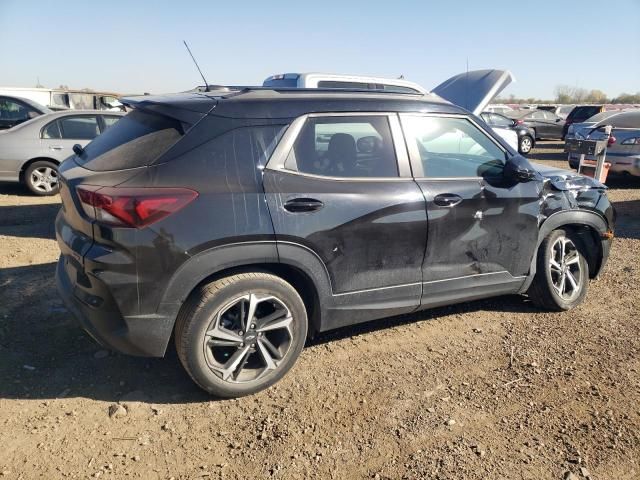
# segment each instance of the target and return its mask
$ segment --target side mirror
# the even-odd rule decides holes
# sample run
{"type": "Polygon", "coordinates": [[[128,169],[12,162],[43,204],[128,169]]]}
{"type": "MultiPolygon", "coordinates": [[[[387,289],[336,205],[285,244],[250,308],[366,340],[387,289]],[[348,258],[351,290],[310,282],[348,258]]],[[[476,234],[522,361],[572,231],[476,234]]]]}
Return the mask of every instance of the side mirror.
{"type": "Polygon", "coordinates": [[[531,166],[526,160],[517,157],[513,157],[508,160],[504,168],[504,173],[506,177],[518,182],[522,183],[536,180],[540,178],[539,173],[534,169],[531,166]]]}

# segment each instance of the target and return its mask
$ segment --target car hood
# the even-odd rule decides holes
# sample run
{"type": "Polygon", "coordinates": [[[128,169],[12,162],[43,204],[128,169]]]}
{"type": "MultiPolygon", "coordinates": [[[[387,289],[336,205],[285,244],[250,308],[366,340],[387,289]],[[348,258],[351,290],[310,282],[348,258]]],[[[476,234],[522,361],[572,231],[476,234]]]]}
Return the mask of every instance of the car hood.
{"type": "Polygon", "coordinates": [[[431,90],[431,92],[452,103],[474,113],[475,115],[479,115],[486,107],[504,88],[515,80],[510,71],[486,69],[465,72],[452,77],[431,90]]]}
{"type": "Polygon", "coordinates": [[[595,188],[602,189],[606,189],[606,186],[593,178],[582,175],[574,171],[551,167],[533,162],[531,164],[542,176],[545,180],[550,182],[552,186],[558,190],[571,190],[595,188]]]}

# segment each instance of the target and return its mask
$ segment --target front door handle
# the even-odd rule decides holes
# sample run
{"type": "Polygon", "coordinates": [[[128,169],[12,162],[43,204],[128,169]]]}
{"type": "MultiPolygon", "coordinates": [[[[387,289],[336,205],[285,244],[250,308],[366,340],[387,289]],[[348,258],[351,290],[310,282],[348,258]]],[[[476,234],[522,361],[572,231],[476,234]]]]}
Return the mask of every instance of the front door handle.
{"type": "Polygon", "coordinates": [[[434,203],[439,206],[452,207],[458,204],[462,201],[462,197],[458,195],[454,194],[447,193],[445,194],[440,194],[434,197],[434,203]]]}
{"type": "Polygon", "coordinates": [[[63,146],[55,145],[54,146],[50,146],[49,149],[52,150],[62,150],[63,148],[63,146]]]}
{"type": "Polygon", "coordinates": [[[296,198],[287,201],[284,205],[284,209],[288,211],[293,213],[308,212],[316,211],[320,209],[324,206],[323,202],[312,198],[296,198]]]}

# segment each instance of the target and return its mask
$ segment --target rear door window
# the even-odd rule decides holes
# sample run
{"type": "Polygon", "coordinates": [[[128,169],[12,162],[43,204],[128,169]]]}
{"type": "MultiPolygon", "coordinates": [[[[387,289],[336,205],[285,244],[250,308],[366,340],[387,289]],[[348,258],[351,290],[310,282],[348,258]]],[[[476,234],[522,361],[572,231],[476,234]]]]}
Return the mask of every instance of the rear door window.
{"type": "Polygon", "coordinates": [[[104,127],[103,132],[117,123],[122,117],[120,116],[103,116],[104,127]]]}
{"type": "Polygon", "coordinates": [[[61,134],[59,124],[57,120],[50,123],[42,129],[42,139],[61,139],[61,134]]]}
{"type": "Polygon", "coordinates": [[[307,120],[295,143],[285,163],[285,168],[308,174],[335,177],[355,178],[364,177],[398,177],[397,161],[387,116],[329,116],[327,117],[314,117],[307,120]]]}
{"type": "Polygon", "coordinates": [[[180,121],[167,117],[138,110],[134,110],[119,120],[87,146],[82,157],[77,157],[76,161],[88,169],[103,171],[138,167],[148,165],[167,150],[184,135],[184,127],[180,121]]]}
{"type": "Polygon", "coordinates": [[[63,139],[84,140],[92,140],[100,134],[96,116],[73,116],[61,118],[59,121],[60,128],[63,139]]]}

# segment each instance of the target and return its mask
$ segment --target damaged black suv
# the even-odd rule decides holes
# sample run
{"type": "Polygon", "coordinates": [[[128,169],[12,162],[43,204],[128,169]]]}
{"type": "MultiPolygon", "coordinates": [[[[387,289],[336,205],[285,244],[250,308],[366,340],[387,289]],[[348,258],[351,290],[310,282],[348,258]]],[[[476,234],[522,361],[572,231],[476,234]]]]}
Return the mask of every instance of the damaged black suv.
{"type": "Polygon", "coordinates": [[[250,88],[220,89],[209,92],[126,99],[132,112],[60,166],[62,207],[55,224],[61,254],[56,273],[60,295],[91,336],[107,347],[132,355],[163,356],[173,334],[180,360],[194,381],[208,392],[225,398],[250,394],[272,385],[292,367],[309,336],[329,329],[447,304],[505,294],[523,293],[543,308],[566,311],[584,300],[589,280],[600,273],[610,252],[614,213],[603,185],[589,178],[533,164],[521,157],[476,116],[436,96],[372,92],[250,88]]]}

